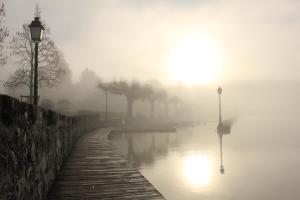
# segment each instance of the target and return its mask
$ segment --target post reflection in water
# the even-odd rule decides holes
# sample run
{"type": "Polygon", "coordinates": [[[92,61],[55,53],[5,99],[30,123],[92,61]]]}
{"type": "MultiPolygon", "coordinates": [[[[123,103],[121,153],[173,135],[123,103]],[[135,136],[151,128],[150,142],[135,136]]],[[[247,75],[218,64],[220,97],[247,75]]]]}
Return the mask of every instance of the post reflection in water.
{"type": "Polygon", "coordinates": [[[139,135],[139,138],[137,134],[130,134],[125,135],[127,136],[127,157],[132,166],[138,168],[143,164],[152,165],[155,161],[154,157],[157,156],[166,156],[168,152],[169,142],[169,133],[162,133],[163,138],[159,137],[161,143],[160,144],[156,144],[156,134],[152,134],[148,133],[142,137],[144,135],[139,135]]]}
{"type": "Polygon", "coordinates": [[[219,98],[219,122],[217,128],[217,132],[219,136],[220,146],[220,173],[224,174],[225,172],[224,166],[223,163],[223,148],[222,143],[223,135],[226,134],[230,134],[231,130],[232,122],[228,120],[229,121],[224,121],[222,120],[221,103],[221,97],[222,91],[223,91],[221,87],[218,87],[217,91],[219,98]]]}
{"type": "Polygon", "coordinates": [[[181,142],[179,141],[185,140],[190,137],[187,135],[181,135],[179,139],[178,133],[128,133],[124,135],[126,139],[121,141],[120,135],[116,134],[111,136],[116,145],[122,148],[122,149],[126,148],[127,153],[127,157],[132,166],[138,169],[140,169],[146,166],[148,168],[155,164],[158,161],[168,156],[169,151],[171,150],[172,156],[176,156],[176,175],[174,175],[182,178],[182,181],[188,185],[188,187],[201,188],[207,187],[211,183],[212,175],[212,170],[213,168],[211,155],[208,149],[201,147],[201,149],[197,149],[190,151],[185,151],[184,148],[180,150],[181,142]],[[119,143],[116,144],[118,140],[119,137],[119,143]],[[181,154],[176,154],[179,152],[181,154]],[[174,152],[177,152],[175,155],[174,152]]]}
{"type": "Polygon", "coordinates": [[[191,200],[205,199],[218,200],[244,199],[249,200],[255,199],[260,200],[272,199],[277,200],[287,199],[291,200],[300,199],[300,191],[296,188],[299,184],[300,176],[297,172],[300,166],[299,151],[299,118],[290,117],[269,119],[264,117],[259,118],[252,118],[240,119],[231,123],[224,119],[220,125],[213,123],[204,123],[198,126],[178,129],[176,133],[116,133],[110,134],[110,140],[130,161],[150,183],[154,185],[167,199],[178,200],[186,199],[191,200]],[[287,130],[287,136],[281,137],[281,133],[287,130]]]}
{"type": "Polygon", "coordinates": [[[225,173],[225,169],[223,163],[223,142],[222,144],[223,135],[228,134],[230,134],[231,130],[231,123],[230,121],[226,122],[223,122],[221,120],[217,127],[217,132],[219,137],[220,145],[220,173],[224,174],[225,173]]]}

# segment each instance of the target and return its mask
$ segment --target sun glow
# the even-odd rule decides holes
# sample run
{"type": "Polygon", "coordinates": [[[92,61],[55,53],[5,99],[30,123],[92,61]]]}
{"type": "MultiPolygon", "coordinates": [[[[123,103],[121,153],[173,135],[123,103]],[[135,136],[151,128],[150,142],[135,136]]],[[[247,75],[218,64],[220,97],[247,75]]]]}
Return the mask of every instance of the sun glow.
{"type": "Polygon", "coordinates": [[[188,84],[209,84],[217,80],[218,73],[220,62],[220,54],[218,46],[208,37],[191,37],[186,37],[182,40],[178,42],[171,52],[168,61],[168,67],[171,74],[174,79],[181,82],[188,84]]]}
{"type": "Polygon", "coordinates": [[[205,155],[189,155],[184,158],[184,161],[183,172],[186,179],[189,183],[195,186],[202,187],[204,187],[208,185],[210,181],[211,177],[211,163],[207,156],[205,155]]]}

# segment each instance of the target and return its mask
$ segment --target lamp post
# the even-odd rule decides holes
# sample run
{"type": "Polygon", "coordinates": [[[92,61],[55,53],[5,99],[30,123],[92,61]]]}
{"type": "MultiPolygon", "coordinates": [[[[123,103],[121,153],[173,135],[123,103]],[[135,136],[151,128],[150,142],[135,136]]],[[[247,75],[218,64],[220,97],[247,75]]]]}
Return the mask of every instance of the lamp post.
{"type": "Polygon", "coordinates": [[[39,19],[39,17],[35,17],[34,19],[29,26],[30,29],[31,39],[35,44],[35,54],[34,77],[34,105],[38,106],[38,43],[41,41],[44,29],[44,28],[39,19]]]}
{"type": "Polygon", "coordinates": [[[220,173],[224,174],[225,172],[225,171],[223,163],[223,159],[222,144],[222,140],[224,128],[222,123],[221,110],[221,100],[222,88],[219,86],[217,90],[217,91],[219,98],[219,123],[217,127],[217,131],[219,136],[220,144],[220,152],[221,158],[220,169],[220,173]]]}
{"type": "Polygon", "coordinates": [[[222,122],[221,113],[221,98],[222,88],[220,87],[219,86],[217,90],[219,97],[219,124],[220,126],[222,122]]]}

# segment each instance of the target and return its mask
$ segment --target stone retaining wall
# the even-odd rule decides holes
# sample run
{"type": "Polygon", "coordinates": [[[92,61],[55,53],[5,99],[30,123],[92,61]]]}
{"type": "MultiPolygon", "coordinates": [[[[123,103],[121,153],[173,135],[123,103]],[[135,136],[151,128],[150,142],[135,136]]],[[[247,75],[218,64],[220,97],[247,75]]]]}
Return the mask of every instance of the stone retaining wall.
{"type": "Polygon", "coordinates": [[[45,199],[53,181],[63,162],[71,151],[73,146],[78,138],[84,133],[94,130],[100,126],[97,115],[91,116],[87,115],[74,117],[69,117],[47,110],[23,103],[6,95],[0,95],[0,200],[29,199],[45,199]]]}

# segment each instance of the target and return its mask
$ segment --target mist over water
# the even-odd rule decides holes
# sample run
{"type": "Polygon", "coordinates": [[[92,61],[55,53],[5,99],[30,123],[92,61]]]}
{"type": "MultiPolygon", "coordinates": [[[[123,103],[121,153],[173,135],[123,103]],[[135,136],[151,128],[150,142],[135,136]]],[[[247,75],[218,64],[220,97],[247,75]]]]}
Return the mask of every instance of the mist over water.
{"type": "MultiPolygon", "coordinates": [[[[279,116],[300,115],[300,107],[297,106],[300,99],[300,93],[298,89],[299,81],[274,81],[244,81],[227,83],[223,85],[224,92],[222,95],[223,114],[225,118],[234,118],[254,116],[279,116]]],[[[72,83],[67,81],[56,88],[52,88],[40,87],[41,99],[50,99],[56,103],[61,99],[66,99],[70,101],[70,112],[77,112],[78,110],[101,111],[105,111],[105,95],[103,91],[96,86],[102,78],[97,76],[92,70],[85,70],[82,74],[82,78],[77,82],[72,83]]],[[[170,95],[178,96],[185,104],[185,111],[189,113],[189,118],[199,119],[206,121],[216,121],[218,118],[218,99],[216,91],[217,85],[205,86],[188,86],[181,84],[176,85],[161,85],[170,95]]],[[[126,113],[126,100],[122,95],[109,94],[108,101],[108,111],[126,113]]],[[[148,102],[141,99],[135,102],[133,111],[135,115],[140,115],[149,116],[150,107],[148,102]]],[[[26,88],[16,88],[9,91],[6,87],[2,93],[7,93],[17,98],[28,93],[26,88]]],[[[163,103],[157,102],[157,115],[162,116],[164,111],[163,103]]],[[[170,107],[171,117],[178,116],[178,112],[176,114],[172,105],[170,107]]],[[[148,82],[148,80],[140,81],[142,84],[148,82]]],[[[182,106],[179,103],[178,107],[182,106]]]]}
{"type": "Polygon", "coordinates": [[[234,124],[230,134],[223,136],[223,163],[225,170],[224,174],[219,173],[220,163],[219,140],[216,129],[217,123],[207,123],[191,128],[181,129],[174,133],[159,133],[145,134],[141,133],[131,134],[111,134],[110,139],[123,154],[127,155],[133,166],[137,167],[142,174],[168,199],[237,199],[257,199],[261,200],[270,199],[286,199],[293,200],[300,197],[298,187],[300,183],[300,176],[298,172],[300,161],[298,154],[300,147],[298,142],[300,138],[298,124],[300,117],[294,116],[290,117],[247,117],[237,120],[234,124]]]}

